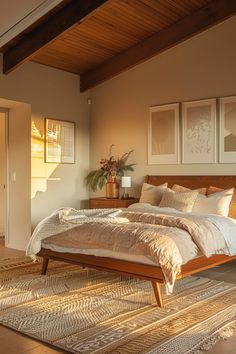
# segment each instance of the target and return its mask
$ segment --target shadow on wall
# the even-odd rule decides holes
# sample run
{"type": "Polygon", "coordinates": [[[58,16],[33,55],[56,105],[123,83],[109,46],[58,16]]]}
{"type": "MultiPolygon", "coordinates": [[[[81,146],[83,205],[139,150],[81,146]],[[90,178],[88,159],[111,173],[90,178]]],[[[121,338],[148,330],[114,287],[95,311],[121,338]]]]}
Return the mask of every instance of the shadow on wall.
{"type": "Polygon", "coordinates": [[[32,229],[36,226],[38,222],[58,208],[63,207],[85,208],[88,207],[88,201],[83,199],[80,192],[81,178],[83,178],[81,171],[78,170],[78,165],[74,164],[45,163],[44,154],[44,119],[36,117],[32,119],[31,155],[31,196],[32,218],[32,229]]]}
{"type": "Polygon", "coordinates": [[[32,123],[31,147],[31,174],[32,178],[31,185],[31,200],[36,196],[37,192],[46,192],[47,188],[47,184],[48,180],[60,180],[60,178],[56,178],[50,177],[58,166],[58,164],[50,164],[44,163],[44,124],[43,120],[37,119],[39,120],[33,120],[32,123]]]}

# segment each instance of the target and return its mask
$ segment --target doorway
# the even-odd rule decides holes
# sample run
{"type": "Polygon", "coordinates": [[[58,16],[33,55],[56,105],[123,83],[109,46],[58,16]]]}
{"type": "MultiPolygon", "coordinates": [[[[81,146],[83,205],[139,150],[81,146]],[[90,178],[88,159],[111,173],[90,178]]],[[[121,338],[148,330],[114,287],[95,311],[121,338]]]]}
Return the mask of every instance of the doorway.
{"type": "Polygon", "coordinates": [[[7,145],[8,138],[7,140],[8,118],[8,110],[0,108],[0,245],[5,245],[7,238],[8,232],[7,221],[8,217],[7,188],[7,145]]]}

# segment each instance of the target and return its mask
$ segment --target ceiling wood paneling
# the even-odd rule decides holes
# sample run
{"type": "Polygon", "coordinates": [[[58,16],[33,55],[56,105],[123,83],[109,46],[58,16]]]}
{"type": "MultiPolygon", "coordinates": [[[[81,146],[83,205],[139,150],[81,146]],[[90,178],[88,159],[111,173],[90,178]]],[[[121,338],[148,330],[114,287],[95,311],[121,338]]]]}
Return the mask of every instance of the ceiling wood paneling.
{"type": "Polygon", "coordinates": [[[106,1],[106,0],[73,0],[54,15],[48,18],[31,32],[31,31],[26,35],[17,43],[4,52],[3,61],[3,72],[8,73],[26,60],[30,59],[42,48],[50,43],[61,34],[74,26],[106,1]]]}
{"type": "Polygon", "coordinates": [[[211,2],[205,6],[196,10],[190,14],[175,22],[171,25],[166,27],[128,49],[115,56],[108,61],[103,63],[91,70],[81,74],[81,90],[83,91],[127,69],[163,51],[182,41],[227,18],[233,13],[236,14],[236,0],[228,1],[228,6],[225,6],[225,0],[218,0],[211,2]]]}
{"type": "Polygon", "coordinates": [[[39,63],[75,73],[81,75],[81,86],[82,90],[89,88],[148,58],[205,29],[236,14],[236,0],[109,0],[105,1],[91,0],[76,0],[77,4],[92,3],[96,5],[84,14],[75,20],[75,14],[70,13],[71,18],[67,17],[67,22],[57,26],[53,36],[46,36],[42,41],[40,29],[45,28],[45,22],[48,26],[53,23],[53,29],[57,23],[58,19],[62,20],[67,8],[75,4],[75,0],[67,0],[62,3],[60,10],[61,17],[57,17],[57,12],[47,17],[37,26],[33,26],[2,48],[4,55],[4,67],[6,72],[22,62],[29,59],[39,63]],[[23,49],[27,42],[27,50],[19,57],[17,50],[23,49]],[[31,42],[31,47],[27,41],[36,39],[37,45],[31,42]]]}
{"type": "Polygon", "coordinates": [[[63,57],[63,69],[79,74],[82,74],[105,62],[131,47],[139,43],[139,42],[168,27],[174,22],[178,21],[184,16],[191,14],[195,10],[206,4],[207,0],[187,0],[189,1],[177,0],[173,1],[169,0],[109,0],[106,4],[99,9],[95,14],[58,38],[50,45],[34,56],[33,61],[60,68],[62,64],[59,64],[58,55],[63,57]],[[77,65],[71,65],[72,60],[77,65]]]}

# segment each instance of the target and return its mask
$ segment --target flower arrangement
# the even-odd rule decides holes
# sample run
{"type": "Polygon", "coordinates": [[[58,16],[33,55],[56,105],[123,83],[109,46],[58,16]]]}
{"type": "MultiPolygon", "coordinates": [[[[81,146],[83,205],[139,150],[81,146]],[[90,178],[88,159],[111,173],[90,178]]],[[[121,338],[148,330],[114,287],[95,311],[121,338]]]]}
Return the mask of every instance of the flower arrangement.
{"type": "Polygon", "coordinates": [[[112,144],[109,149],[109,154],[108,158],[102,158],[100,161],[100,168],[92,171],[87,175],[86,180],[86,184],[95,192],[97,188],[102,189],[105,184],[110,176],[114,176],[119,177],[124,176],[125,172],[130,171],[134,171],[133,166],[136,164],[126,164],[133,150],[128,151],[130,152],[125,153],[120,157],[116,158],[112,155],[112,151],[115,144],[112,144]]]}

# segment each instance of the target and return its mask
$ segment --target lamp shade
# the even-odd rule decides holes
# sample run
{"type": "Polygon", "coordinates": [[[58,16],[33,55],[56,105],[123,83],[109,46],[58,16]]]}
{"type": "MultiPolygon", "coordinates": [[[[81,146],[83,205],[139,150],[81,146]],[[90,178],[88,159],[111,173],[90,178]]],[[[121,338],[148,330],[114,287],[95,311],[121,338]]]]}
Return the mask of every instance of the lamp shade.
{"type": "Polygon", "coordinates": [[[122,176],[121,179],[121,187],[128,188],[126,187],[131,187],[131,176],[122,176]]]}

